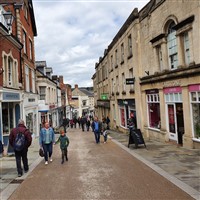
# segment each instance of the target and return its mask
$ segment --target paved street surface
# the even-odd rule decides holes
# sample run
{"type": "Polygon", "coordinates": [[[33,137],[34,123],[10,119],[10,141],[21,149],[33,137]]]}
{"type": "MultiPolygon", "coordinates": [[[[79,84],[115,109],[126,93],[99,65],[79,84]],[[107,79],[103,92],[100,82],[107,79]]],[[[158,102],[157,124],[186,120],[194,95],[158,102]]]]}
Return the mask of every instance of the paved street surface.
{"type": "MultiPolygon", "coordinates": [[[[69,161],[61,164],[60,152],[59,145],[56,145],[54,149],[53,162],[46,166],[44,165],[44,161],[38,158],[32,164],[28,174],[14,180],[4,189],[1,195],[2,199],[9,197],[9,193],[14,192],[9,199],[73,199],[121,199],[119,200],[132,199],[152,200],[159,199],[165,200],[172,199],[170,200],[178,199],[182,200],[187,199],[199,198],[199,193],[195,190],[183,184],[184,191],[178,187],[167,179],[162,176],[167,176],[160,168],[157,168],[158,173],[154,170],[152,168],[151,163],[144,164],[138,156],[138,160],[133,153],[134,150],[129,149],[122,144],[109,139],[106,145],[103,142],[103,137],[100,144],[95,143],[93,132],[83,132],[79,129],[69,129],[68,134],[70,139],[69,154],[69,161]],[[159,173],[161,171],[162,177],[159,173]]],[[[177,185],[182,183],[182,182],[177,181],[177,185]]],[[[168,178],[173,179],[170,175],[168,178]]]]}

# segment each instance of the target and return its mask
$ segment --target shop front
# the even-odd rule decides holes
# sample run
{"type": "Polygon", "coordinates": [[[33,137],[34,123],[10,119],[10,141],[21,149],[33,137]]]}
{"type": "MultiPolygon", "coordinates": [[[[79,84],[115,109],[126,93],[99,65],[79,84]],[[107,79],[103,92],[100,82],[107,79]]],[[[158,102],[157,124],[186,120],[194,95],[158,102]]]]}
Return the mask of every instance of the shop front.
{"type": "Polygon", "coordinates": [[[185,131],[184,130],[184,124],[183,111],[182,92],[182,88],[178,86],[179,87],[176,87],[164,88],[165,101],[166,107],[166,118],[167,130],[169,134],[169,139],[176,142],[181,145],[183,144],[183,135],[185,131]]]}
{"type": "Polygon", "coordinates": [[[0,135],[2,142],[3,140],[4,145],[7,145],[8,141],[8,137],[10,133],[11,130],[17,126],[18,122],[22,115],[21,106],[20,101],[21,103],[21,98],[20,93],[18,93],[10,91],[5,91],[7,92],[3,92],[2,99],[2,105],[1,103],[2,111],[1,124],[2,129],[0,135]]]}
{"type": "Polygon", "coordinates": [[[120,127],[127,129],[128,121],[128,120],[131,116],[135,117],[136,121],[136,129],[137,127],[137,118],[135,104],[135,99],[120,99],[118,100],[119,114],[119,119],[120,127]]]}
{"type": "Polygon", "coordinates": [[[193,141],[199,142],[200,144],[200,84],[193,84],[195,85],[190,85],[188,86],[190,97],[190,102],[191,114],[192,132],[193,136],[193,141]]]}

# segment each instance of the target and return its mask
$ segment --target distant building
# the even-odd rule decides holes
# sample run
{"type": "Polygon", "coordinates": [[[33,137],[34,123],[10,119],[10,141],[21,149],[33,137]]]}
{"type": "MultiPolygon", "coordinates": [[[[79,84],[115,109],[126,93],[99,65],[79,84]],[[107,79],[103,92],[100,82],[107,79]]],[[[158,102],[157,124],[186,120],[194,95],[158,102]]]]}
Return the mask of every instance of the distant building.
{"type": "Polygon", "coordinates": [[[71,107],[72,105],[73,111],[73,115],[77,117],[77,118],[81,116],[86,116],[93,115],[94,113],[94,97],[92,88],[88,88],[84,87],[85,88],[79,88],[77,84],[76,84],[74,89],[72,89],[72,98],[70,102],[71,107]]]}

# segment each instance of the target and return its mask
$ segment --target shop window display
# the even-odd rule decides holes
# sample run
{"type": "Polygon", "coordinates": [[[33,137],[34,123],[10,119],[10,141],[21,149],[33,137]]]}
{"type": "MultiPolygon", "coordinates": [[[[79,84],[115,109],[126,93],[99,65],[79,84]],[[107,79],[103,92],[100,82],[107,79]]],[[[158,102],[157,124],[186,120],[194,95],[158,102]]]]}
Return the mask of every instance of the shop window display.
{"type": "Polygon", "coordinates": [[[193,123],[194,137],[200,139],[200,92],[191,92],[191,96],[192,108],[192,113],[193,123]]]}
{"type": "Polygon", "coordinates": [[[160,119],[160,110],[159,95],[157,94],[148,94],[147,97],[148,111],[149,123],[149,127],[152,128],[159,129],[161,128],[160,119]]]}

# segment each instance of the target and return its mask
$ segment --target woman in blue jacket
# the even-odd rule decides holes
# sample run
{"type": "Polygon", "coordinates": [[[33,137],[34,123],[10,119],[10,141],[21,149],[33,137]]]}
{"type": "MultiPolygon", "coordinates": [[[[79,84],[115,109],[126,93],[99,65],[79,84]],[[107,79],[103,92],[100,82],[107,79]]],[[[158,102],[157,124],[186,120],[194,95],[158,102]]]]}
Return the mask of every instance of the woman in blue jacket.
{"type": "Polygon", "coordinates": [[[49,124],[47,121],[45,124],[45,127],[41,129],[40,134],[39,141],[40,147],[42,147],[44,151],[45,165],[49,164],[48,163],[48,158],[51,163],[52,161],[52,156],[53,148],[53,144],[55,144],[55,134],[52,128],[48,126],[50,125],[49,124]]]}

